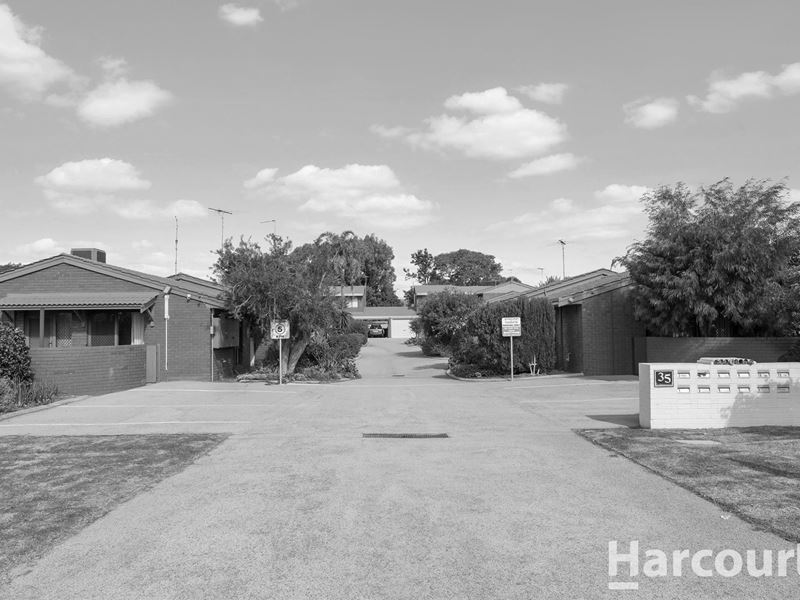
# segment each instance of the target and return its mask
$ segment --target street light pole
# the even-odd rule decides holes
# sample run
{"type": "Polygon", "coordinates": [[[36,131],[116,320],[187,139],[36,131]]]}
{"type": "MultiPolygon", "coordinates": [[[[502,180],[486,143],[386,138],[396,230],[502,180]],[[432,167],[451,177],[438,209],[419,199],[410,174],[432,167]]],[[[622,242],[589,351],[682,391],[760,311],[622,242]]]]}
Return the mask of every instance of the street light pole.
{"type": "Polygon", "coordinates": [[[561,244],[562,250],[562,279],[566,279],[565,270],[565,249],[566,243],[564,240],[560,239],[559,238],[558,243],[561,244]]]}

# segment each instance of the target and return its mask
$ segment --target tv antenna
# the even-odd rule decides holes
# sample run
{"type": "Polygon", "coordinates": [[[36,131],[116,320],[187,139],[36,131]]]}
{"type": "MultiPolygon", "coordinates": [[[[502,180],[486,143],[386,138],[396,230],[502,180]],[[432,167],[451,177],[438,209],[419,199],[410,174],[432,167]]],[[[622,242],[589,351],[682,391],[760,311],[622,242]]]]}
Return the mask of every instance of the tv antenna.
{"type": "Polygon", "coordinates": [[[268,223],[273,223],[273,235],[276,235],[277,227],[277,219],[272,219],[259,222],[263,224],[268,223]]]}
{"type": "Polygon", "coordinates": [[[176,214],[175,219],[175,257],[174,272],[177,276],[178,270],[178,218],[176,214]]]}
{"type": "Polygon", "coordinates": [[[221,239],[220,248],[224,247],[224,214],[232,215],[232,212],[217,208],[208,207],[208,210],[213,211],[219,214],[221,221],[221,239]]]}

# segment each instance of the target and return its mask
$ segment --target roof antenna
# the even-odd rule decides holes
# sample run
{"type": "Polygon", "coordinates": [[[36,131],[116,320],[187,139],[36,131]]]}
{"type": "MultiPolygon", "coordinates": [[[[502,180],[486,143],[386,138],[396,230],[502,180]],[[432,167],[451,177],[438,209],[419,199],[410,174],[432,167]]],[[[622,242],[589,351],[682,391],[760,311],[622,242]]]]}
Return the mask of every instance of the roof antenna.
{"type": "Polygon", "coordinates": [[[174,272],[177,276],[178,270],[178,218],[176,214],[175,219],[175,259],[174,272]]]}
{"type": "Polygon", "coordinates": [[[207,209],[218,213],[221,219],[221,240],[220,249],[224,246],[224,214],[232,215],[232,212],[228,211],[222,209],[210,207],[207,209]]]}

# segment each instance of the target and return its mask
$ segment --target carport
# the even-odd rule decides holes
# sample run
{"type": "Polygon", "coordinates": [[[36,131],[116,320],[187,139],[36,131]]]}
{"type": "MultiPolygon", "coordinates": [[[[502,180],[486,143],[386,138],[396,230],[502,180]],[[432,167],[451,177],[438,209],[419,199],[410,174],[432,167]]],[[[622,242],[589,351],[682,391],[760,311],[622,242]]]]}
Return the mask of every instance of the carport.
{"type": "Polygon", "coordinates": [[[360,309],[352,309],[348,310],[355,320],[364,321],[368,323],[376,322],[383,324],[385,323],[388,329],[387,337],[391,338],[406,339],[414,336],[411,327],[411,321],[416,317],[416,313],[411,309],[404,307],[392,307],[368,307],[360,309]]]}

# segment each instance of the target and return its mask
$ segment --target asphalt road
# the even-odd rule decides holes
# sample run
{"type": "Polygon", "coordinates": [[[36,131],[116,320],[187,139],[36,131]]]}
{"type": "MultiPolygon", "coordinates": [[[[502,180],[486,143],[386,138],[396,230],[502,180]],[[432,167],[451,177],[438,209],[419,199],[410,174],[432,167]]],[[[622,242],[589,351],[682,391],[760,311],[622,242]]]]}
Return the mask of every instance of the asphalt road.
{"type": "Polygon", "coordinates": [[[632,539],[640,542],[642,563],[645,549],[674,550],[790,550],[789,543],[727,515],[713,505],[631,463],[591,444],[571,432],[576,427],[617,427],[636,422],[636,381],[559,377],[468,383],[447,379],[442,360],[423,358],[417,349],[391,340],[371,340],[359,361],[363,380],[329,385],[294,385],[169,383],[93,398],[0,422],[0,435],[29,433],[34,435],[200,431],[231,431],[230,439],[183,471],[119,507],[57,547],[0,592],[0,598],[73,599],[184,599],[207,598],[343,599],[718,598],[795,598],[800,580],[796,571],[786,577],[696,577],[685,562],[682,577],[608,576],[608,544],[616,539],[624,551],[632,539]],[[447,439],[366,439],[363,433],[448,433],[447,439]],[[639,591],[610,590],[609,583],[639,583],[639,591]]]}

